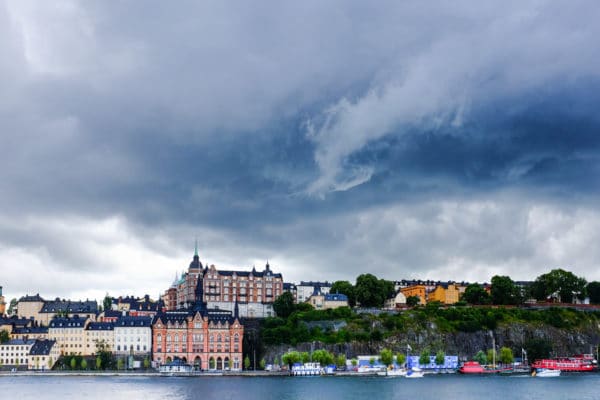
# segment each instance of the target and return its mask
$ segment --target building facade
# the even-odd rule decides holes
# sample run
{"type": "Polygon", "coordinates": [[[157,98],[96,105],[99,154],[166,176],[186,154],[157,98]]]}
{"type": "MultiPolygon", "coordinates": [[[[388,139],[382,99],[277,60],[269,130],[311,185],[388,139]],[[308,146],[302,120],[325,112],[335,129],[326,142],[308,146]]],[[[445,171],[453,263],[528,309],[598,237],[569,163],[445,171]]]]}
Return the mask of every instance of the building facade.
{"type": "Polygon", "coordinates": [[[425,305],[427,300],[426,293],[426,286],[424,285],[418,285],[420,284],[406,287],[400,289],[401,292],[405,297],[407,299],[412,296],[417,296],[419,299],[419,304],[424,305],[425,305]]]}
{"type": "Polygon", "coordinates": [[[174,311],[167,311],[157,314],[152,323],[152,351],[154,364],[165,364],[177,360],[192,365],[199,370],[222,370],[229,369],[238,370],[242,368],[243,326],[240,321],[238,307],[234,305],[234,313],[226,310],[208,309],[204,294],[204,283],[201,277],[196,282],[195,299],[191,307],[174,311]]]}
{"type": "Polygon", "coordinates": [[[182,273],[165,293],[162,298],[165,310],[172,311],[189,309],[195,301],[195,293],[198,282],[202,282],[204,293],[203,301],[207,303],[208,308],[233,312],[236,303],[240,317],[257,318],[269,317],[275,315],[272,306],[275,299],[283,293],[283,279],[281,274],[273,272],[267,262],[264,271],[257,271],[255,267],[250,271],[218,270],[214,265],[204,267],[200,261],[196,250],[187,272],[182,273]]]}
{"type": "Polygon", "coordinates": [[[101,350],[114,351],[115,345],[114,324],[109,322],[89,322],[85,329],[85,343],[84,348],[81,354],[84,355],[92,355],[101,350]]]}
{"type": "Polygon", "coordinates": [[[297,299],[297,303],[305,302],[312,296],[315,291],[319,292],[323,294],[329,294],[332,284],[326,281],[325,282],[301,281],[300,284],[296,285],[297,299]]]}
{"type": "Polygon", "coordinates": [[[5,366],[20,367],[27,368],[29,361],[29,355],[31,348],[34,344],[36,340],[30,340],[12,339],[0,345],[0,360],[2,365],[5,366]]]}
{"type": "Polygon", "coordinates": [[[114,323],[114,340],[115,342],[114,353],[118,355],[125,355],[134,354],[138,355],[151,353],[152,347],[152,317],[123,316],[114,323]]]}
{"type": "Polygon", "coordinates": [[[33,370],[51,370],[54,365],[60,356],[60,351],[55,340],[36,340],[30,351],[28,369],[33,370]]]}
{"type": "Polygon", "coordinates": [[[48,339],[56,341],[61,355],[67,355],[71,354],[78,355],[88,354],[86,344],[87,342],[85,329],[90,321],[88,318],[79,318],[77,315],[72,318],[56,317],[50,321],[48,333],[48,339]]]}

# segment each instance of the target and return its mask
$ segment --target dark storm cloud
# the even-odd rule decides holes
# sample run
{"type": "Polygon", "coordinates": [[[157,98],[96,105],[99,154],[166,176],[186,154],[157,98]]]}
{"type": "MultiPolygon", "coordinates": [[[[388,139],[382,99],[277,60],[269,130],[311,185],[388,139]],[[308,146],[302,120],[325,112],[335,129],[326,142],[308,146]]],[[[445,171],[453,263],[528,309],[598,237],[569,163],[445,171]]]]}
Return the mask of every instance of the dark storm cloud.
{"type": "MultiPolygon", "coordinates": [[[[500,5],[465,2],[431,4],[391,2],[374,6],[359,2],[242,4],[203,2],[36,3],[9,1],[0,7],[0,77],[1,179],[0,262],[3,272],[23,262],[36,266],[42,278],[65,271],[78,271],[103,284],[126,292],[127,287],[96,276],[102,270],[109,276],[145,276],[133,290],[157,292],[187,261],[195,235],[200,239],[203,260],[241,268],[271,260],[289,279],[352,279],[365,270],[396,280],[407,276],[449,279],[487,279],[495,272],[531,279],[551,266],[572,265],[576,272],[596,279],[597,252],[588,247],[600,238],[600,218],[594,206],[598,193],[600,51],[597,45],[599,11],[593,2],[505,2],[500,5]]],[[[6,277],[22,292],[30,286],[15,273],[6,277]]],[[[68,282],[59,291],[69,293],[68,282]]]]}

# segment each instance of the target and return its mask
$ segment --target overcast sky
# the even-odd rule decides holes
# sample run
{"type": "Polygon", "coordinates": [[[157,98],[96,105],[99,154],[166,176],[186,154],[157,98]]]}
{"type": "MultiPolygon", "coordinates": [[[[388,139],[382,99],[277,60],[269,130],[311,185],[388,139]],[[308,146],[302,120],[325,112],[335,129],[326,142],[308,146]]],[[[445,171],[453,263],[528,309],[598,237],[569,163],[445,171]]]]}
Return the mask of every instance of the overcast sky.
{"type": "Polygon", "coordinates": [[[8,298],[37,293],[47,298],[99,299],[105,295],[159,295],[190,262],[197,236],[201,261],[225,269],[263,269],[266,261],[288,281],[354,279],[365,271],[390,280],[412,278],[487,282],[496,273],[527,281],[558,266],[590,280],[600,280],[600,45],[600,8],[596,1],[389,1],[288,1],[235,2],[219,1],[6,1],[0,2],[0,284],[8,298]]]}

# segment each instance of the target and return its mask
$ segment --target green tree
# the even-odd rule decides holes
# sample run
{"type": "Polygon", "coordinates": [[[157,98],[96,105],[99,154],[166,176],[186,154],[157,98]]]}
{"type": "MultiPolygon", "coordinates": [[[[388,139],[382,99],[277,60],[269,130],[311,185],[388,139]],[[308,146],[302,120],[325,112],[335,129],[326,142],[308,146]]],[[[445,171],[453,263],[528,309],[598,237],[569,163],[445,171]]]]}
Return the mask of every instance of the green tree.
{"type": "Polygon", "coordinates": [[[507,276],[501,276],[497,275],[491,278],[491,300],[492,304],[501,305],[516,305],[522,303],[522,297],[520,294],[520,290],[515,284],[511,278],[507,276]]]}
{"type": "Polygon", "coordinates": [[[400,366],[404,365],[406,362],[406,356],[405,354],[400,352],[401,353],[397,353],[396,358],[396,363],[400,366]]]}
{"type": "Polygon", "coordinates": [[[81,361],[80,365],[82,370],[86,370],[88,365],[87,366],[87,362],[85,358],[84,357],[81,361]]]}
{"type": "Polygon", "coordinates": [[[103,308],[105,311],[113,309],[112,308],[112,296],[111,298],[107,292],[103,300],[103,308]]]}
{"type": "Polygon", "coordinates": [[[143,361],[143,365],[144,369],[148,369],[150,367],[151,363],[149,357],[145,357],[143,361]]]}
{"type": "Polygon", "coordinates": [[[48,362],[48,369],[52,369],[53,365],[54,365],[54,361],[52,357],[49,357],[48,362]]]}
{"type": "Polygon", "coordinates": [[[273,361],[273,365],[280,365],[279,360],[277,356],[275,356],[273,361]]]}
{"type": "Polygon", "coordinates": [[[336,358],[336,359],[335,363],[338,368],[341,368],[346,367],[347,360],[345,355],[343,354],[338,354],[336,358]]]}
{"type": "Polygon", "coordinates": [[[101,356],[97,355],[96,358],[95,363],[97,371],[102,369],[102,360],[101,356]]]}
{"type": "MultiPolygon", "coordinates": [[[[244,359],[244,369],[249,370],[250,368],[250,363],[251,365],[250,359],[248,355],[246,355],[246,357],[244,359]]],[[[214,359],[211,359],[213,362],[214,364],[214,359]]],[[[215,367],[211,367],[211,369],[213,368],[215,367]]]]}
{"type": "Polygon", "coordinates": [[[338,293],[346,295],[348,298],[348,302],[350,307],[354,307],[356,304],[356,300],[354,290],[354,286],[350,282],[346,281],[337,281],[332,284],[330,289],[330,293],[338,293]]]}
{"type": "Polygon", "coordinates": [[[532,295],[538,300],[545,300],[551,297],[555,297],[559,302],[566,303],[572,303],[575,297],[581,300],[586,297],[586,289],[587,283],[585,279],[578,277],[571,272],[560,269],[554,269],[548,273],[538,276],[534,282],[531,288],[532,295]]]}
{"type": "Polygon", "coordinates": [[[302,363],[306,363],[310,362],[311,358],[311,354],[308,352],[304,352],[300,353],[302,363]]]}
{"type": "Polygon", "coordinates": [[[590,301],[591,304],[600,304],[600,282],[596,281],[594,281],[587,284],[587,291],[590,301]]]}
{"type": "Polygon", "coordinates": [[[461,299],[465,301],[470,304],[480,305],[489,304],[491,299],[489,295],[481,285],[475,283],[468,285],[461,299]]]}
{"type": "Polygon", "coordinates": [[[358,360],[356,358],[352,358],[351,360],[351,364],[354,368],[355,367],[358,365],[358,360]]]}
{"type": "Polygon", "coordinates": [[[4,330],[0,330],[0,344],[8,342],[10,340],[10,336],[8,332],[9,331],[4,330]]]}
{"type": "Polygon", "coordinates": [[[480,351],[477,352],[473,358],[473,360],[478,362],[479,364],[484,365],[488,363],[488,359],[485,353],[486,352],[480,351]]]}
{"type": "Polygon", "coordinates": [[[77,365],[77,364],[76,360],[77,361],[75,357],[71,357],[70,362],[70,366],[71,370],[75,370],[77,365]]]}
{"type": "Polygon", "coordinates": [[[443,365],[445,361],[445,353],[441,350],[439,350],[436,354],[435,361],[436,365],[443,365]]]}
{"type": "Polygon", "coordinates": [[[312,355],[312,360],[315,362],[319,362],[322,366],[329,365],[334,363],[334,359],[333,355],[326,350],[324,349],[318,349],[320,350],[315,350],[312,355]]]}
{"type": "Polygon", "coordinates": [[[420,297],[415,295],[414,296],[410,296],[406,298],[406,302],[407,306],[412,307],[414,307],[420,304],[420,297]]]}
{"type": "Polygon", "coordinates": [[[391,350],[389,349],[383,349],[380,353],[380,359],[383,364],[387,366],[387,365],[391,365],[393,362],[393,354],[391,350]]]}
{"type": "Polygon", "coordinates": [[[124,366],[124,362],[122,358],[118,358],[117,361],[117,370],[122,370],[124,366]]]}
{"type": "Polygon", "coordinates": [[[259,368],[262,370],[264,370],[266,365],[266,362],[264,358],[262,358],[259,363],[259,368]]]}
{"type": "Polygon", "coordinates": [[[429,349],[425,348],[421,353],[419,359],[419,364],[424,365],[426,365],[430,363],[430,353],[429,349]]]}
{"type": "Polygon", "coordinates": [[[294,312],[296,308],[294,302],[294,298],[291,292],[285,292],[277,298],[273,303],[273,308],[277,316],[282,318],[286,318],[294,312]]]}
{"type": "Polygon", "coordinates": [[[371,274],[362,274],[357,277],[354,289],[356,300],[363,307],[382,307],[386,299],[394,293],[394,287],[393,282],[381,279],[378,278],[371,274]]]}
{"type": "Polygon", "coordinates": [[[511,349],[507,347],[501,347],[500,350],[499,359],[502,364],[512,364],[514,359],[513,353],[511,349]]]}
{"type": "Polygon", "coordinates": [[[374,365],[376,360],[375,361],[375,357],[370,357],[369,362],[369,363],[372,367],[374,365]]]}
{"type": "Polygon", "coordinates": [[[301,361],[301,356],[299,352],[295,351],[290,351],[292,352],[285,353],[282,357],[282,361],[283,363],[288,365],[289,369],[291,369],[292,365],[301,361]]]}

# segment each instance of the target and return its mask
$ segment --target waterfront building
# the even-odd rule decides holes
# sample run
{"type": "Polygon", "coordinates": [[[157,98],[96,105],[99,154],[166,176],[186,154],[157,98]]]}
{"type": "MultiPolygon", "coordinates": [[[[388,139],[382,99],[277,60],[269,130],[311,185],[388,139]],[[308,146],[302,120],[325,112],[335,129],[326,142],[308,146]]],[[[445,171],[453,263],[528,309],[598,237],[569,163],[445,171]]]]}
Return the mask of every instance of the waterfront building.
{"type": "Polygon", "coordinates": [[[17,367],[24,366],[25,368],[28,366],[30,350],[36,340],[30,340],[12,339],[0,345],[0,361],[3,366],[10,366],[17,367]]]}
{"type": "Polygon", "coordinates": [[[226,270],[219,270],[213,265],[205,266],[200,262],[197,247],[193,259],[189,266],[188,271],[181,274],[164,294],[162,299],[166,310],[171,311],[190,309],[195,301],[195,292],[198,281],[203,283],[204,299],[210,309],[218,309],[233,312],[236,303],[240,317],[257,318],[269,317],[275,315],[272,306],[275,299],[283,293],[283,281],[281,273],[274,273],[268,262],[263,271],[257,271],[255,267],[250,271],[226,270]]]}
{"type": "Polygon", "coordinates": [[[14,315],[10,317],[0,317],[0,330],[6,331],[10,334],[16,329],[20,328],[33,326],[34,320],[27,318],[21,318],[14,315]]]}
{"type": "Polygon", "coordinates": [[[143,316],[122,316],[114,323],[114,343],[115,341],[114,353],[118,355],[141,354],[146,354],[151,352],[152,346],[152,318],[143,316]]]}
{"type": "Polygon", "coordinates": [[[220,370],[229,369],[238,370],[242,368],[242,352],[243,326],[239,319],[238,305],[234,305],[234,312],[216,309],[208,309],[204,294],[204,283],[200,275],[196,285],[194,302],[191,307],[179,310],[162,312],[156,315],[152,323],[152,347],[153,361],[158,364],[164,364],[181,359],[184,363],[194,365],[195,369],[208,370],[220,370]]]}
{"type": "Polygon", "coordinates": [[[405,287],[400,289],[401,292],[406,298],[407,299],[412,296],[417,296],[419,299],[419,304],[424,305],[426,304],[426,286],[421,284],[405,287]]]}
{"type": "Polygon", "coordinates": [[[76,314],[73,318],[63,317],[56,317],[50,321],[48,336],[50,340],[55,340],[59,347],[61,356],[71,354],[80,355],[87,354],[86,347],[86,338],[85,329],[91,321],[87,318],[81,318],[76,314]]]}
{"type": "Polygon", "coordinates": [[[60,356],[60,352],[58,344],[53,340],[36,340],[30,350],[29,357],[28,369],[33,370],[50,370],[54,365],[60,356]]]}
{"type": "Polygon", "coordinates": [[[301,281],[300,284],[296,285],[297,293],[297,302],[299,303],[306,302],[309,298],[316,290],[324,294],[329,294],[332,284],[326,281],[325,282],[311,281],[301,281]]]}
{"type": "Polygon", "coordinates": [[[114,324],[110,322],[94,322],[90,321],[85,328],[85,345],[81,353],[83,355],[92,355],[101,350],[113,351],[115,345],[114,324]]]}

